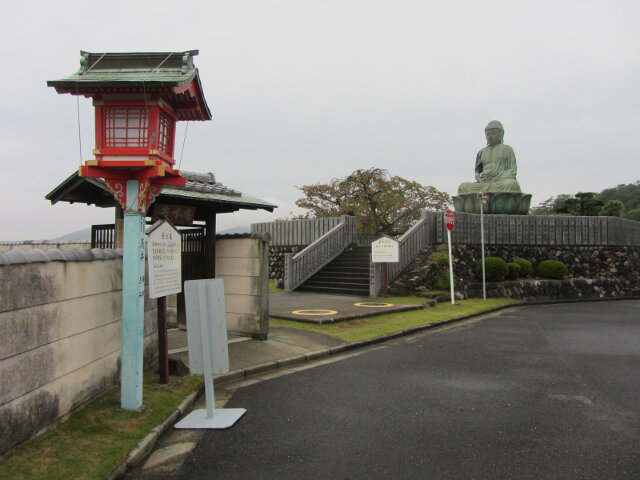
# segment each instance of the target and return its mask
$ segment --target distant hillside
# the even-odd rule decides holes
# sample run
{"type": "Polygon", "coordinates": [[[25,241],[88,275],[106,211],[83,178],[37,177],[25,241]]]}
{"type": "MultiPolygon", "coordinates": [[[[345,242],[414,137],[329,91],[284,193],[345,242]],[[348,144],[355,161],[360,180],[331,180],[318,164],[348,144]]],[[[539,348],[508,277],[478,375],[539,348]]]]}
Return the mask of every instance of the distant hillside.
{"type": "Polygon", "coordinates": [[[637,181],[632,184],[621,184],[615,187],[603,190],[599,195],[600,199],[605,203],[610,200],[618,200],[622,202],[626,211],[640,208],[640,181],[637,181]]]}
{"type": "Polygon", "coordinates": [[[75,240],[90,241],[91,237],[91,228],[80,230],[70,233],[64,235],[52,240],[56,241],[70,241],[75,240]]]}
{"type": "Polygon", "coordinates": [[[219,235],[228,235],[235,234],[250,233],[250,227],[248,226],[236,226],[236,227],[216,232],[219,235]]]}
{"type": "Polygon", "coordinates": [[[600,193],[592,192],[579,192],[574,195],[562,194],[550,198],[531,210],[534,215],[612,215],[634,220],[640,221],[640,179],[634,183],[626,184],[621,184],[615,187],[604,189],[600,193]],[[617,204],[617,206],[609,205],[610,203],[617,204]],[[612,210],[606,207],[616,207],[612,210]],[[618,213],[611,213],[616,209],[618,213]]]}

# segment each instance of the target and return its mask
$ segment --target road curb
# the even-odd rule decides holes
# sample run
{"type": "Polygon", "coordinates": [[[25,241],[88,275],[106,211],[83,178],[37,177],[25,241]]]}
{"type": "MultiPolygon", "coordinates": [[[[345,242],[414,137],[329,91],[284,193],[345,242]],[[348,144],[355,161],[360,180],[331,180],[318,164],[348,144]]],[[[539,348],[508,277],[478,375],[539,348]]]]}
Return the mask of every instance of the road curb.
{"type": "Polygon", "coordinates": [[[116,480],[123,479],[128,471],[138,465],[150,454],[158,440],[168,429],[172,427],[179,418],[185,414],[204,392],[204,383],[202,383],[195,392],[189,394],[167,418],[160,424],[152,429],[134,448],[127,456],[126,460],[115,468],[105,480],[116,480]]]}

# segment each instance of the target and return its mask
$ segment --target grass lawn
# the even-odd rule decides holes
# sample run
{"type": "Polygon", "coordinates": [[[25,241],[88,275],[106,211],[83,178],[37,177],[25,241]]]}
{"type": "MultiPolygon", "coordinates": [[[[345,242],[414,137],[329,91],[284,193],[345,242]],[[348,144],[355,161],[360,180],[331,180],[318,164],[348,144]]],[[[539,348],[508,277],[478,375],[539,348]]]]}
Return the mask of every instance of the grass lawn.
{"type": "Polygon", "coordinates": [[[172,387],[152,385],[159,380],[156,374],[145,372],[143,394],[144,412],[120,410],[120,388],[116,387],[72,414],[68,420],[50,432],[22,446],[12,453],[0,457],[0,479],[33,480],[105,479],[114,468],[125,460],[127,455],[138,442],[172,413],[187,395],[195,391],[202,381],[202,376],[171,377],[171,381],[177,383],[172,387]]]}
{"type": "MultiPolygon", "coordinates": [[[[270,327],[291,327],[305,329],[320,333],[351,343],[379,337],[398,332],[405,329],[437,322],[448,319],[493,309],[497,307],[518,303],[518,301],[501,299],[470,299],[461,301],[457,301],[455,305],[448,303],[439,303],[435,306],[422,309],[364,318],[320,325],[281,319],[270,318],[270,327]]],[[[409,297],[390,297],[373,299],[380,302],[421,304],[425,303],[425,298],[409,297]]]]}

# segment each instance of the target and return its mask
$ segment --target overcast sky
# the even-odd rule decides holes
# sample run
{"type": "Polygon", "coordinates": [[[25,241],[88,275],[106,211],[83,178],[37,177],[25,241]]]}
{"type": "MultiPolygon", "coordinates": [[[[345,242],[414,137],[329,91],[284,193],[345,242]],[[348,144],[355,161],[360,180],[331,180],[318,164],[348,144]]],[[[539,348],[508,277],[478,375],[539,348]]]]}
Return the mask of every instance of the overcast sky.
{"type": "Polygon", "coordinates": [[[222,184],[280,205],[274,214],[227,214],[218,216],[218,230],[287,216],[298,211],[293,203],[302,195],[295,187],[329,181],[360,168],[381,167],[396,175],[455,194],[459,183],[472,180],[476,152],[485,145],[484,126],[492,119],[503,121],[506,143],[515,148],[522,190],[533,195],[532,206],[556,194],[595,191],[640,179],[638,136],[640,132],[640,3],[636,0],[447,1],[369,0],[146,1],[11,2],[3,6],[0,33],[2,57],[0,132],[1,181],[0,240],[47,239],[113,220],[113,210],[66,204],[51,205],[43,197],[89,158],[94,145],[93,110],[88,99],[57,94],[45,81],[67,77],[79,69],[79,50],[103,52],[200,50],[194,59],[214,120],[188,123],[178,123],[175,158],[180,162],[180,146],[185,142],[180,169],[214,173],[222,184]],[[82,135],[82,158],[78,134],[82,135]]]}

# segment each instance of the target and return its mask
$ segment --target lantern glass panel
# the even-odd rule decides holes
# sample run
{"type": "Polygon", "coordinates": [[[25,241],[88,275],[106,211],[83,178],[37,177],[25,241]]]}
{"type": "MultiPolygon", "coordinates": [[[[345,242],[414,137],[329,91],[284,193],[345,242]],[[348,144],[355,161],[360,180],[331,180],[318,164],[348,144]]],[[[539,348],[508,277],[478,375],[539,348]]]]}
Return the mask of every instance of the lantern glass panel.
{"type": "Polygon", "coordinates": [[[145,108],[106,108],[104,111],[104,137],[105,147],[148,147],[148,116],[145,108]]]}
{"type": "Polygon", "coordinates": [[[162,151],[171,156],[173,153],[174,122],[167,114],[160,110],[159,135],[159,141],[158,148],[162,151]]]}

